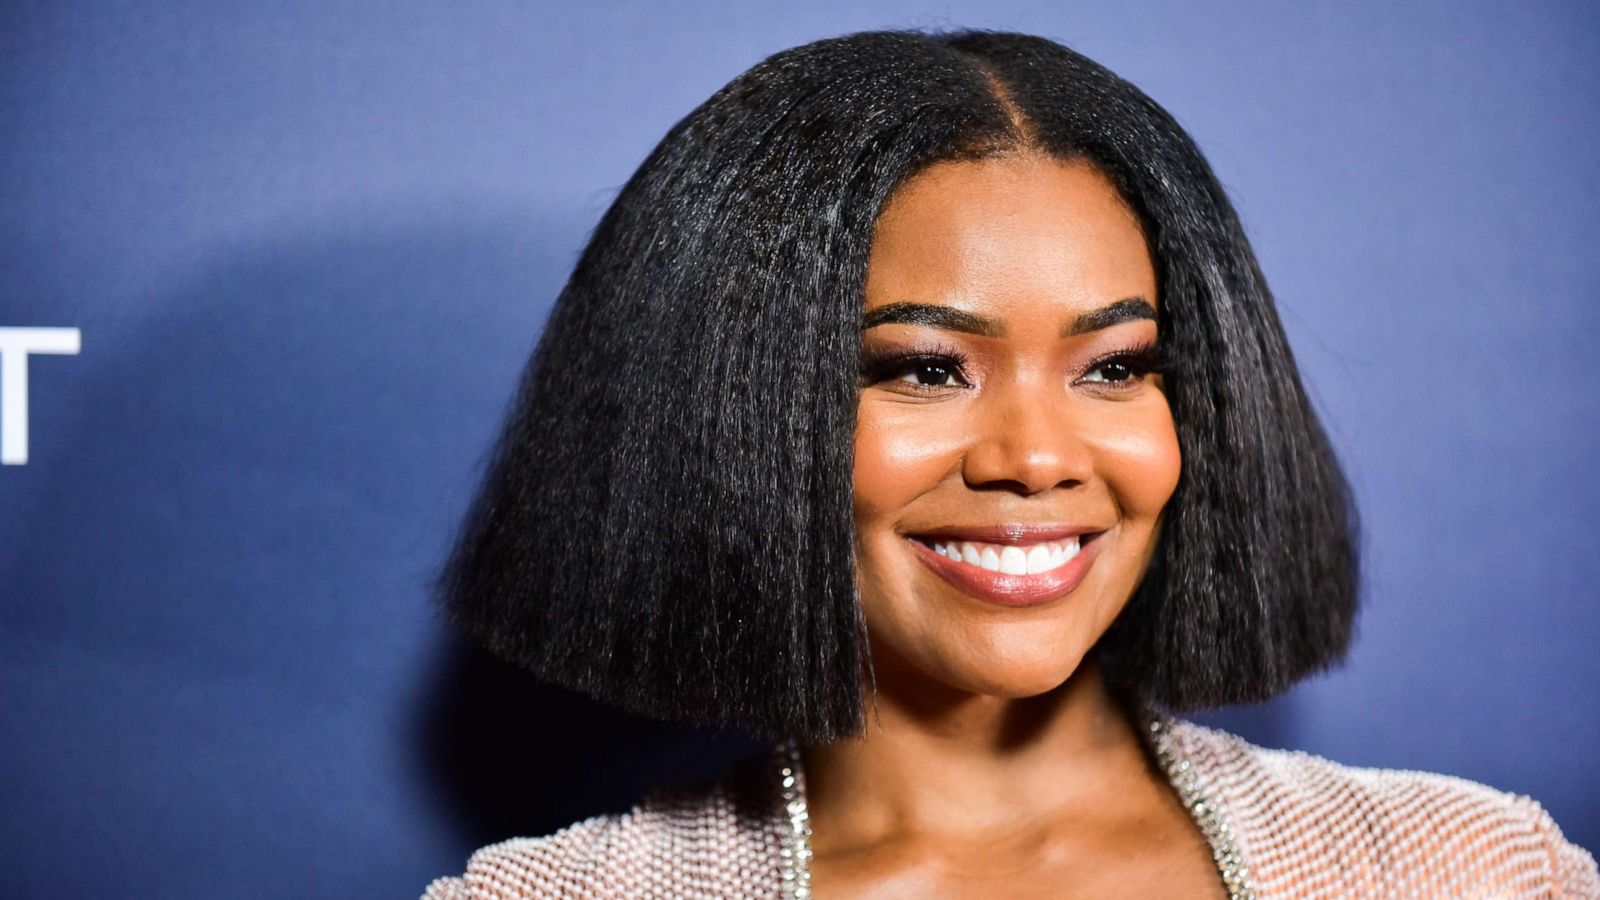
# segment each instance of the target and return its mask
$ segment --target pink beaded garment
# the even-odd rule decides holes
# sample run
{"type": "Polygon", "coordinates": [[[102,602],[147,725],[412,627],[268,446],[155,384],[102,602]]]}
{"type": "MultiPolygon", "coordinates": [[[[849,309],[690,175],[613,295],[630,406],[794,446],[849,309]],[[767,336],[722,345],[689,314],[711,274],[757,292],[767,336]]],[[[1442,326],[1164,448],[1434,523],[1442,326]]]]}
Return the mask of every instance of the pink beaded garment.
{"type": "MultiPolygon", "coordinates": [[[[1152,721],[1152,749],[1214,851],[1222,884],[1233,897],[1322,897],[1335,898],[1450,897],[1600,898],[1600,874],[1590,853],[1568,841],[1536,800],[1440,774],[1347,767],[1301,752],[1261,749],[1231,734],[1160,716],[1152,721]]],[[[590,818],[546,837],[514,839],[474,852],[463,875],[438,879],[428,886],[423,900],[456,900],[525,897],[574,898],[782,898],[796,895],[794,833],[777,764],[739,767],[707,791],[654,793],[628,813],[590,818]]]]}

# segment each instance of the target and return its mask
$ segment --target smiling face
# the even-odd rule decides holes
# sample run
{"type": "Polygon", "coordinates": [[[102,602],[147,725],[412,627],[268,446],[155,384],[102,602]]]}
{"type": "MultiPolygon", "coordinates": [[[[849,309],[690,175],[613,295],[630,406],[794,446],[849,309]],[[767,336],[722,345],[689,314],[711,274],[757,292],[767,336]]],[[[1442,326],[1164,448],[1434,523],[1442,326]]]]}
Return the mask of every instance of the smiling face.
{"type": "Polygon", "coordinates": [[[1154,555],[1163,510],[1178,482],[1180,459],[1177,437],[1156,363],[1156,276],[1139,223],[1110,182],[1090,165],[1030,155],[934,164],[898,188],[879,217],[869,258],[862,337],[863,374],[854,450],[854,507],[858,583],[875,664],[881,672],[920,675],[960,691],[1003,697],[1035,696],[1063,684],[1125,605],[1154,555]]]}

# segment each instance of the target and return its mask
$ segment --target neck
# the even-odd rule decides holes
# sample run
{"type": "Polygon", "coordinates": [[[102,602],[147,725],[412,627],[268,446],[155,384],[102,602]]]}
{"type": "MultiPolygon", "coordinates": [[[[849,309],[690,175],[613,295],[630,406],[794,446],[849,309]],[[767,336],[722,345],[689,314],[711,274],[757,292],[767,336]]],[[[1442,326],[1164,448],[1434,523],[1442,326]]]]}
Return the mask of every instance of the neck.
{"type": "Polygon", "coordinates": [[[890,834],[917,833],[959,834],[1042,820],[1076,804],[1106,803],[1107,786],[1123,780],[1110,775],[1142,772],[1148,763],[1129,713],[1109,694],[1097,664],[1089,657],[1061,687],[1038,696],[1016,699],[958,693],[919,679],[879,670],[876,705],[869,705],[865,733],[856,738],[805,749],[807,799],[820,853],[826,853],[829,845],[858,846],[890,834]]]}

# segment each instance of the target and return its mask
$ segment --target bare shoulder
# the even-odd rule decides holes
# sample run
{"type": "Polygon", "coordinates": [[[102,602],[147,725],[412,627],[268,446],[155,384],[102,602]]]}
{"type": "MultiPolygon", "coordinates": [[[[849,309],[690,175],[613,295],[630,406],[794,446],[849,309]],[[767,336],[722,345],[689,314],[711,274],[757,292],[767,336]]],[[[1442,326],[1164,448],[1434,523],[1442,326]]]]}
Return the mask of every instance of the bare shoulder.
{"type": "Polygon", "coordinates": [[[776,785],[768,785],[764,769],[754,757],[733,768],[723,779],[703,785],[655,790],[628,812],[592,817],[545,836],[517,838],[486,846],[471,855],[462,874],[438,879],[428,885],[422,900],[487,900],[491,898],[641,896],[658,891],[675,895],[714,896],[761,896],[759,886],[778,884],[781,837],[773,814],[776,785]]]}
{"type": "Polygon", "coordinates": [[[1258,890],[1267,893],[1389,894],[1600,897],[1600,877],[1593,856],[1566,839],[1548,812],[1534,799],[1454,776],[1428,772],[1348,766],[1302,751],[1264,749],[1226,732],[1182,721],[1174,723],[1173,735],[1235,834],[1258,890]]]}

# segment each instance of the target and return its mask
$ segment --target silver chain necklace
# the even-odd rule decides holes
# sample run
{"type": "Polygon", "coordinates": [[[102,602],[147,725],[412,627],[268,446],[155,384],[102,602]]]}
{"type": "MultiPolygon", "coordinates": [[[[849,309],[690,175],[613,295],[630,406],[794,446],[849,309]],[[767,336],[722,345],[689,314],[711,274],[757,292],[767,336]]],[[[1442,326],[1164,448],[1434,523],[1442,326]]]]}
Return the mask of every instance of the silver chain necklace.
{"type": "MultiPolygon", "coordinates": [[[[1248,867],[1237,847],[1230,827],[1220,810],[1209,800],[1194,769],[1171,735],[1171,718],[1147,709],[1143,714],[1145,739],[1186,810],[1197,825],[1211,850],[1213,859],[1230,900],[1254,900],[1255,896],[1248,867]]],[[[811,900],[811,828],[805,796],[805,779],[799,743],[791,738],[780,743],[777,752],[782,801],[787,823],[780,849],[784,895],[795,900],[811,900]]]]}

